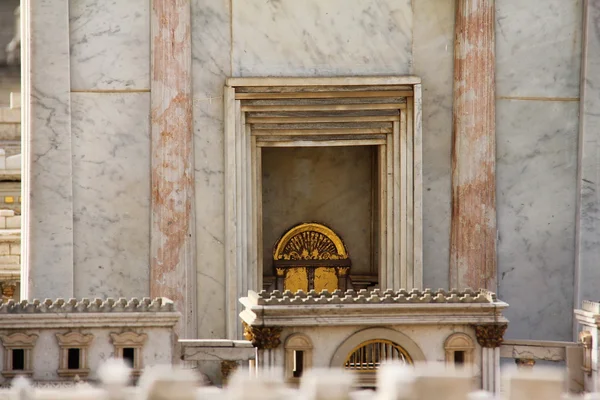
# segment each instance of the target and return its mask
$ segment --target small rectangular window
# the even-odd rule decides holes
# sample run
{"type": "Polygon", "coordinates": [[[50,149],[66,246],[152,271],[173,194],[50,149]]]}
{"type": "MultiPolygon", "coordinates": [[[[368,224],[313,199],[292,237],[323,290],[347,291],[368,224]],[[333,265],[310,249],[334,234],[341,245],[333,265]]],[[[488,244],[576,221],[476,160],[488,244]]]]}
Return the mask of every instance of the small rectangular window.
{"type": "Polygon", "coordinates": [[[293,372],[293,376],[294,378],[298,378],[302,377],[304,360],[304,351],[296,350],[294,350],[293,355],[294,355],[293,362],[294,360],[293,372]]]}
{"type": "Polygon", "coordinates": [[[463,351],[455,351],[454,354],[454,361],[455,365],[460,365],[464,364],[464,360],[465,352],[463,351]]]}
{"type": "Polygon", "coordinates": [[[67,364],[67,368],[71,370],[72,369],[80,369],[80,349],[78,348],[69,348],[68,351],[67,364]]]}
{"type": "Polygon", "coordinates": [[[133,348],[123,348],[123,358],[132,368],[135,364],[135,349],[133,348]]]}
{"type": "Polygon", "coordinates": [[[12,370],[24,370],[25,368],[25,350],[23,349],[13,349],[12,352],[12,370]]]}

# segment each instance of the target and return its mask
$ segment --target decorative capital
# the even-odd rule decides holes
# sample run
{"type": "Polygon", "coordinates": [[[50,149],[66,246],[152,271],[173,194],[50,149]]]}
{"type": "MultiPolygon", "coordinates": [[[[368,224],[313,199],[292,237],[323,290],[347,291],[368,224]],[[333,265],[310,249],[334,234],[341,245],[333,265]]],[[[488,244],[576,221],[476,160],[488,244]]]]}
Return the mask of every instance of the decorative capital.
{"type": "Polygon", "coordinates": [[[5,299],[10,299],[14,298],[14,294],[16,290],[17,285],[17,281],[5,281],[1,283],[0,282],[0,286],[2,293],[2,297],[7,298],[5,299]]]}
{"type": "Polygon", "coordinates": [[[489,324],[485,325],[476,325],[475,329],[477,340],[480,345],[485,348],[495,348],[500,347],[503,341],[503,336],[507,328],[507,324],[489,324]]]}
{"type": "Polygon", "coordinates": [[[243,321],[244,331],[244,338],[249,341],[251,341],[253,346],[262,349],[276,349],[281,343],[280,336],[282,331],[282,327],[277,327],[251,326],[244,322],[243,321]]]}
{"type": "Polygon", "coordinates": [[[587,348],[592,348],[592,342],[593,338],[591,333],[587,331],[583,331],[579,333],[579,343],[581,343],[582,344],[584,348],[589,349],[587,348]]]}

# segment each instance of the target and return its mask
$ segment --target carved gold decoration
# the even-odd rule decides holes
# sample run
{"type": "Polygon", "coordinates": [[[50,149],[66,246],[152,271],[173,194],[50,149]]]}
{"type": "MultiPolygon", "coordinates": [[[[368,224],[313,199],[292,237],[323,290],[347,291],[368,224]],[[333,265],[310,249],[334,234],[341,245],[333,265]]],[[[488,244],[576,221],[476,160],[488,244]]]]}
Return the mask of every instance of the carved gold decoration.
{"type": "Polygon", "coordinates": [[[281,344],[280,337],[282,331],[282,327],[277,327],[251,326],[244,322],[243,321],[244,333],[244,338],[249,341],[251,341],[253,346],[259,349],[275,349],[281,344]]]}
{"type": "Polygon", "coordinates": [[[289,230],[278,242],[274,250],[274,260],[330,260],[347,259],[348,255],[342,240],[330,229],[323,225],[315,223],[303,223],[289,230]]]}
{"type": "Polygon", "coordinates": [[[582,370],[589,375],[592,373],[592,367],[593,339],[592,334],[588,331],[583,331],[579,333],[579,342],[583,345],[584,349],[583,354],[583,361],[582,370]]]}
{"type": "Polygon", "coordinates": [[[323,290],[328,290],[330,293],[338,289],[338,277],[336,273],[335,268],[324,267],[320,267],[315,270],[314,284],[314,288],[317,292],[321,292],[323,290]]]}
{"type": "Polygon", "coordinates": [[[17,281],[5,281],[0,284],[0,287],[2,291],[2,297],[5,299],[14,299],[14,294],[16,290],[17,285],[17,281]]]}
{"type": "Polygon", "coordinates": [[[476,335],[478,343],[483,347],[488,348],[496,348],[500,346],[503,341],[503,336],[507,328],[507,324],[487,324],[485,325],[479,325],[475,326],[476,335]]]}
{"type": "Polygon", "coordinates": [[[228,380],[232,373],[236,371],[239,366],[238,361],[224,360],[221,363],[221,372],[223,383],[227,383],[228,380]]]}
{"type": "Polygon", "coordinates": [[[329,228],[317,223],[303,223],[291,229],[283,235],[274,248],[273,256],[276,276],[282,279],[283,286],[279,289],[289,290],[293,292],[300,290],[307,291],[313,289],[319,292],[324,289],[333,291],[339,288],[340,277],[344,277],[348,274],[350,263],[347,251],[340,237],[329,228]]]}
{"type": "Polygon", "coordinates": [[[289,268],[284,280],[284,289],[292,291],[294,293],[300,290],[307,292],[309,289],[309,285],[307,269],[303,267],[289,268]]]}

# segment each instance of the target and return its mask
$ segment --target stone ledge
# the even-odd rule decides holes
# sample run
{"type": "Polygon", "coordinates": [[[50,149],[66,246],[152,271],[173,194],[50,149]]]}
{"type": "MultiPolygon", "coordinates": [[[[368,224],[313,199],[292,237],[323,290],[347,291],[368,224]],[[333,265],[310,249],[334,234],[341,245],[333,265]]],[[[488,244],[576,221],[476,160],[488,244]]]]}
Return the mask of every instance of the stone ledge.
{"type": "Polygon", "coordinates": [[[255,359],[255,349],[250,341],[240,340],[180,340],[182,360],[187,361],[238,361],[255,359]]]}

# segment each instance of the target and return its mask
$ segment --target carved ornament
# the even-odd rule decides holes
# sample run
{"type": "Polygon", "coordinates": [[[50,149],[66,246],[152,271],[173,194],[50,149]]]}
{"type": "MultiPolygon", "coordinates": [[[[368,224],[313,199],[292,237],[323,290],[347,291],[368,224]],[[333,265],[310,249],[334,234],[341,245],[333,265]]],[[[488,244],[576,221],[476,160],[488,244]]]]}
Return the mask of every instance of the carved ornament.
{"type": "Polygon", "coordinates": [[[500,347],[503,341],[503,336],[507,328],[507,324],[488,324],[484,325],[476,325],[475,328],[477,340],[480,345],[485,348],[495,348],[500,347]]]}
{"type": "Polygon", "coordinates": [[[291,229],[283,235],[275,247],[274,252],[274,260],[339,260],[348,258],[348,254],[344,245],[340,237],[328,227],[317,223],[303,223],[291,229]]]}
{"type": "Polygon", "coordinates": [[[323,290],[335,290],[339,288],[339,279],[347,275],[351,263],[346,249],[340,237],[328,227],[317,223],[303,223],[292,228],[281,237],[274,248],[273,257],[276,277],[283,277],[283,289],[295,292],[299,290],[308,291],[313,289],[319,292],[323,290]]]}
{"type": "Polygon", "coordinates": [[[223,381],[226,382],[233,372],[235,372],[239,366],[239,365],[237,361],[227,360],[223,360],[221,363],[221,372],[223,381]]]}
{"type": "Polygon", "coordinates": [[[251,326],[244,322],[243,324],[244,328],[244,337],[246,340],[251,341],[253,346],[262,349],[276,349],[281,343],[280,336],[282,332],[282,327],[265,327],[251,326]]]}

